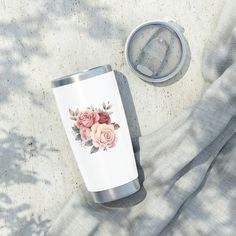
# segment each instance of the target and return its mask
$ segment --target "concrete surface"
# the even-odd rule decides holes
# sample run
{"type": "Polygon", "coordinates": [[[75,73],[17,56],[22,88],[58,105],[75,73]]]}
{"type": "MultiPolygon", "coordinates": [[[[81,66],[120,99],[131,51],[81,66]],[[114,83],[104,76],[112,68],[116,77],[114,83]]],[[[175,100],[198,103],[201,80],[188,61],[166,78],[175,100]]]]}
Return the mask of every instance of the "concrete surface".
{"type": "Polygon", "coordinates": [[[181,0],[177,1],[165,0],[96,1],[74,0],[55,1],[43,0],[34,1],[24,0],[12,1],[0,0],[0,112],[0,235],[43,235],[65,202],[81,182],[80,177],[57,112],[50,86],[50,81],[55,78],[99,65],[110,63],[117,72],[121,92],[127,113],[130,128],[133,139],[140,134],[146,134],[155,130],[193,104],[198,100],[204,84],[201,74],[201,58],[203,47],[206,41],[214,27],[223,2],[219,0],[208,0],[202,1],[181,0]],[[139,79],[129,70],[125,63],[124,56],[124,46],[126,38],[131,30],[137,25],[148,20],[161,19],[169,15],[185,28],[185,34],[190,46],[192,57],[190,67],[183,78],[167,86],[154,86],[139,79]]]}

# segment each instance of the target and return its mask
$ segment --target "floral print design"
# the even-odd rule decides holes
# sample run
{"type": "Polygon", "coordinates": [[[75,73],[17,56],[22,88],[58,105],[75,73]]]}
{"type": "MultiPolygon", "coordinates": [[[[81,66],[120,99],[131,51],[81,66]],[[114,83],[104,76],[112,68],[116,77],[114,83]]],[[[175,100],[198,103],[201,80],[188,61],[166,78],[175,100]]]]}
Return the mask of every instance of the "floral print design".
{"type": "Polygon", "coordinates": [[[70,119],[74,121],[74,125],[72,129],[75,136],[75,140],[78,140],[82,146],[91,148],[90,151],[91,154],[96,152],[100,149],[105,151],[115,146],[117,139],[116,131],[120,126],[116,123],[111,121],[112,110],[111,112],[112,104],[109,102],[102,102],[102,108],[94,108],[92,105],[84,110],[80,112],[78,108],[74,111],[70,109],[69,110],[70,119]]]}

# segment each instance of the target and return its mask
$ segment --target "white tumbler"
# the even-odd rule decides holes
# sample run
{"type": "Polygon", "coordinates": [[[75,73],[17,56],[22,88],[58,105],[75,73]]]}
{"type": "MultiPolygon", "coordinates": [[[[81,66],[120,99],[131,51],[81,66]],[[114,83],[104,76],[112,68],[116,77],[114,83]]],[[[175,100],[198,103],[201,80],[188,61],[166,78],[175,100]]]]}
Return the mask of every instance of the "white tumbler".
{"type": "Polygon", "coordinates": [[[102,203],[113,201],[130,195],[138,191],[140,187],[138,179],[138,174],[129,131],[121,99],[116,80],[115,75],[110,65],[106,65],[87,70],[79,73],[63,77],[52,81],[53,90],[61,118],[71,147],[87,189],[91,194],[95,202],[102,203]]]}

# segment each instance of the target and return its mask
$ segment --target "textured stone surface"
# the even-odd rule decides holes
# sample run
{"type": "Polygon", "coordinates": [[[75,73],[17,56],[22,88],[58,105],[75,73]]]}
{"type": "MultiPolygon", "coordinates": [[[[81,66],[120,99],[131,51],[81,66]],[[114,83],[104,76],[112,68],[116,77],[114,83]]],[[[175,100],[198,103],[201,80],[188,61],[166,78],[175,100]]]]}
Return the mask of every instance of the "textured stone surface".
{"type": "Polygon", "coordinates": [[[13,1],[0,0],[0,61],[0,164],[0,235],[40,235],[50,224],[49,220],[54,218],[64,202],[78,186],[81,180],[57,112],[50,86],[50,81],[55,78],[99,65],[110,63],[117,74],[122,96],[127,114],[132,137],[148,133],[160,127],[166,122],[197,101],[200,95],[204,84],[201,74],[201,59],[203,47],[216,23],[217,17],[223,3],[219,0],[198,1],[182,0],[177,2],[169,0],[149,1],[78,1],[74,0],[62,1],[48,1],[44,0],[34,1],[25,0],[13,1]],[[127,67],[124,58],[124,45],[129,32],[137,25],[147,20],[160,19],[168,16],[175,20],[185,28],[185,34],[190,46],[192,57],[188,71],[183,78],[167,86],[154,86],[137,78],[127,67]]]}

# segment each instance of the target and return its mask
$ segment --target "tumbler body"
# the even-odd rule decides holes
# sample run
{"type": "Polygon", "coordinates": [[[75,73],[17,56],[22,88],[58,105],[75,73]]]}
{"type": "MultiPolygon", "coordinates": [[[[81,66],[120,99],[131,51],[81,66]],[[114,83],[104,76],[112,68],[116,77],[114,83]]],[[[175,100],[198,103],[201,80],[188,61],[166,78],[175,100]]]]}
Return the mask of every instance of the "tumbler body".
{"type": "Polygon", "coordinates": [[[57,79],[52,82],[53,91],[61,118],[63,124],[71,147],[87,189],[91,194],[95,202],[101,203],[113,201],[131,195],[140,188],[138,180],[138,174],[129,131],[121,99],[114,73],[109,65],[98,67],[76,74],[57,79]]]}

